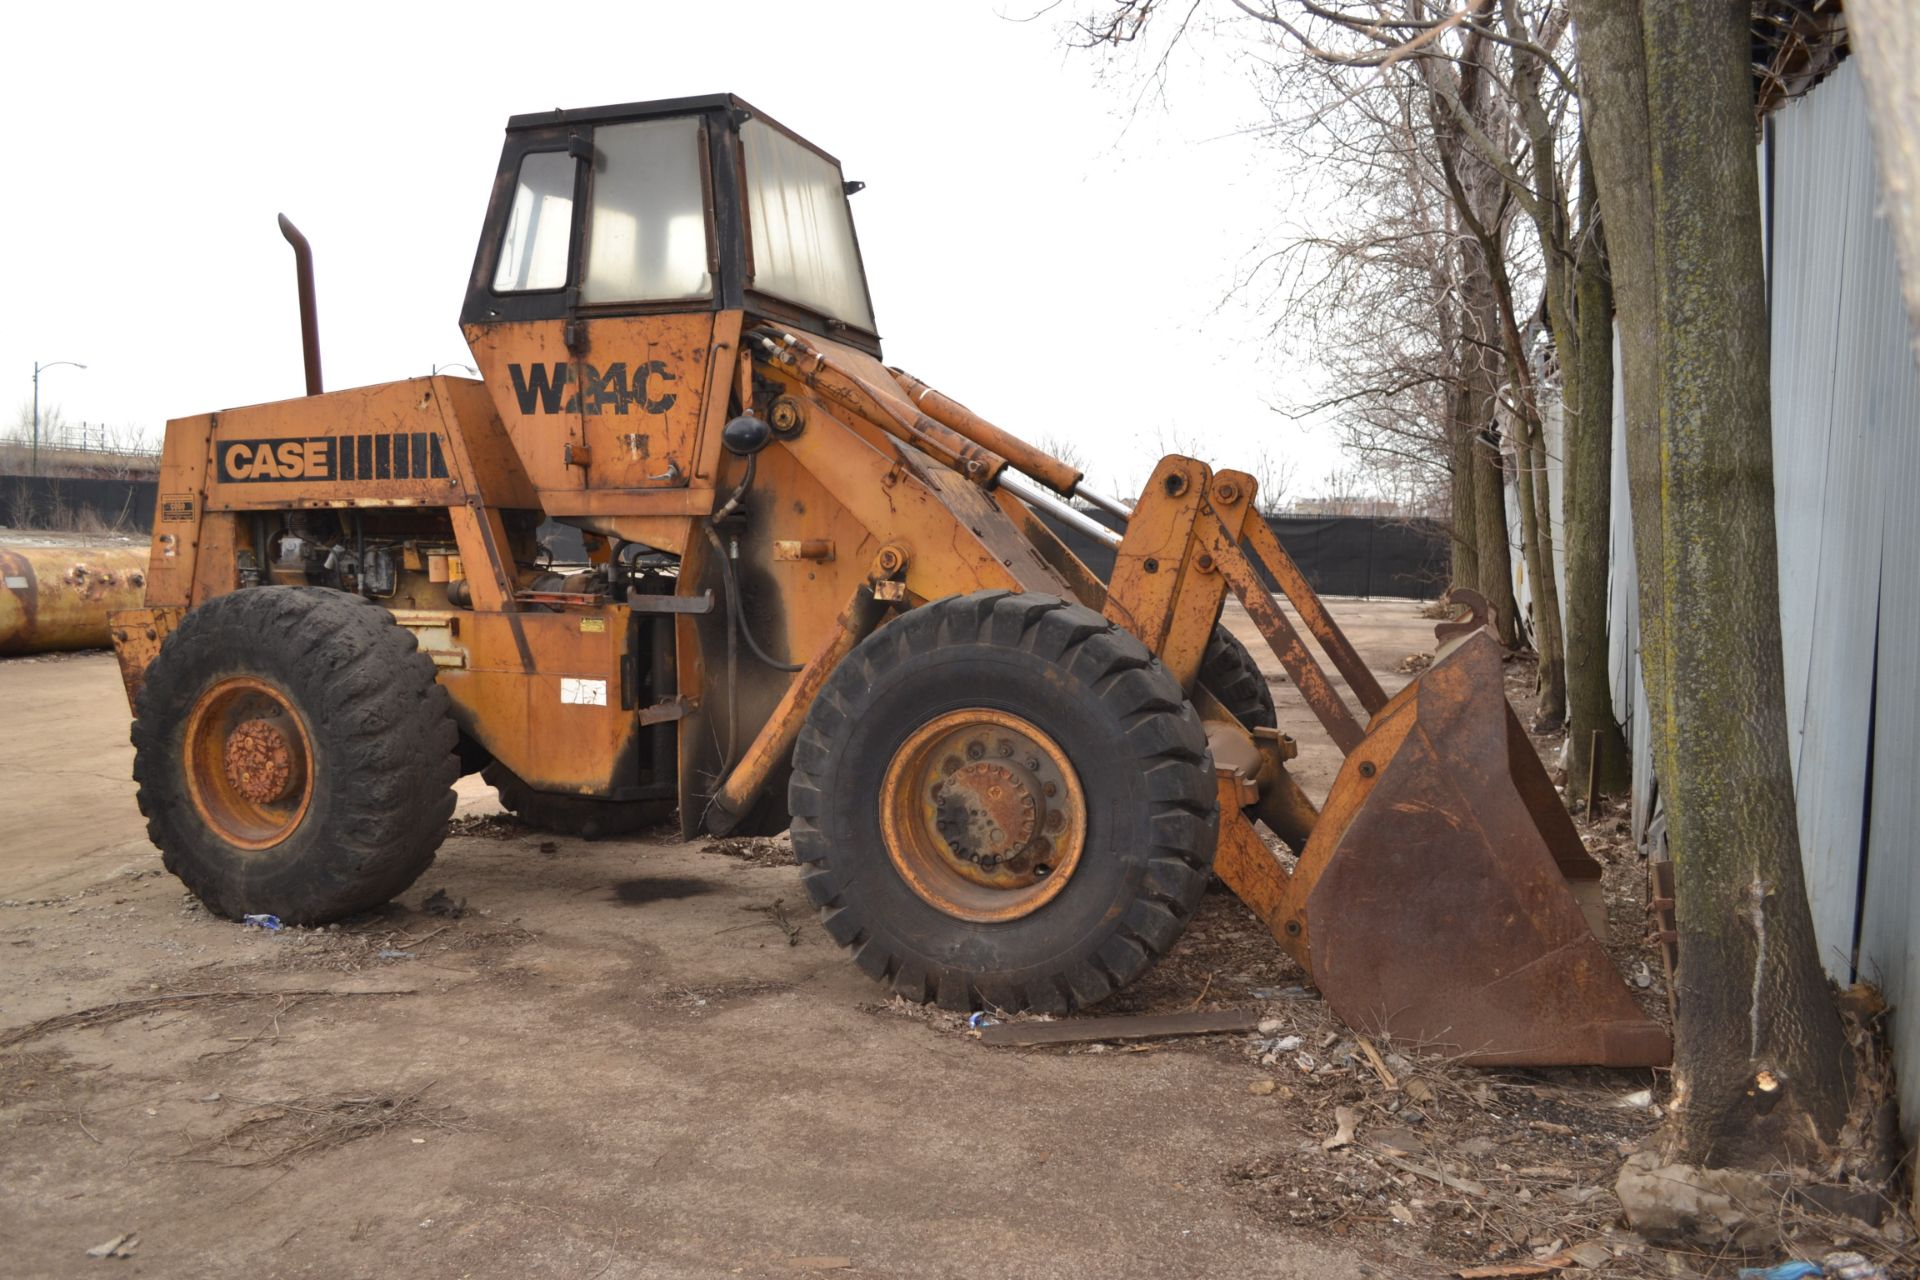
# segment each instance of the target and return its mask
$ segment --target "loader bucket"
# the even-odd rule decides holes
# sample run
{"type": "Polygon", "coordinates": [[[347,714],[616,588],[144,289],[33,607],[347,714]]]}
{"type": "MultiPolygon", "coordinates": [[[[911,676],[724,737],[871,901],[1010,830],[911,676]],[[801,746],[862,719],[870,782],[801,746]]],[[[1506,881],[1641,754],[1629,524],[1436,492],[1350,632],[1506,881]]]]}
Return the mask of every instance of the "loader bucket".
{"type": "Polygon", "coordinates": [[[1313,979],[1339,1015],[1358,1030],[1390,1034],[1397,1042],[1483,1064],[1645,1066],[1670,1061],[1669,1035],[1638,1009],[1600,941],[1606,924],[1599,866],[1587,852],[1504,694],[1499,644],[1485,631],[1474,631],[1378,711],[1338,777],[1300,863],[1313,979]]]}

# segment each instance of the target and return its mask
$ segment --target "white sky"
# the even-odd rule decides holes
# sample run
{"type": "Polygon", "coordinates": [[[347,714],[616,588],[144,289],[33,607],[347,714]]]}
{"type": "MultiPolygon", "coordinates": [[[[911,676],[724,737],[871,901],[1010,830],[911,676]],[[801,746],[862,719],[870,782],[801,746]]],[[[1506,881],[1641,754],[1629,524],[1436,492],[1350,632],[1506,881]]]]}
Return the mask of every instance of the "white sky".
{"type": "Polygon", "coordinates": [[[13,140],[0,234],[8,258],[0,330],[3,425],[30,399],[33,361],[85,361],[42,374],[42,398],[73,420],[159,428],[166,418],[299,395],[302,385],[292,259],[273,218],[284,210],[315,244],[324,368],[330,390],[427,373],[433,364],[469,360],[456,320],[507,117],[518,112],[733,91],[840,158],[847,175],[869,185],[852,201],[887,357],[1020,435],[1076,444],[1098,488],[1136,489],[1165,445],[1194,444],[1215,464],[1249,467],[1260,452],[1295,461],[1294,497],[1315,490],[1340,457],[1329,431],[1305,429],[1268,407],[1305,395],[1304,372],[1264,338],[1266,324],[1224,294],[1287,208],[1276,152],[1243,132],[1265,118],[1248,71],[1229,57],[1183,58],[1165,95],[1132,112],[1143,75],[1063,44],[1059,24],[1073,3],[1026,24],[1029,3],[664,3],[430,6],[386,5],[14,4],[0,18],[0,107],[13,140]]]}

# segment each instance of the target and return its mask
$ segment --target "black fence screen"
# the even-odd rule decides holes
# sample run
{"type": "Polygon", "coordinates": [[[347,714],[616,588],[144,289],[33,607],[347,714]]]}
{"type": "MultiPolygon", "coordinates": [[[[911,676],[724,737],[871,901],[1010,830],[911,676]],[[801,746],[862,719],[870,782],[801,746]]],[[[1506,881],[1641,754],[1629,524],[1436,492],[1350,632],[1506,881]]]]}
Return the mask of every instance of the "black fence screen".
{"type": "Polygon", "coordinates": [[[13,528],[144,533],[152,528],[155,510],[157,481],[66,477],[0,476],[0,525],[13,528]]]}
{"type": "MultiPolygon", "coordinates": [[[[1277,517],[1268,517],[1268,523],[1318,594],[1342,596],[1432,599],[1444,592],[1451,574],[1446,531],[1434,521],[1362,517],[1277,517]]],[[[1110,575],[1114,559],[1113,549],[1089,535],[1068,528],[1051,516],[1042,517],[1066,545],[1103,579],[1110,575]]],[[[1119,520],[1101,513],[1089,513],[1112,528],[1119,520]]]]}

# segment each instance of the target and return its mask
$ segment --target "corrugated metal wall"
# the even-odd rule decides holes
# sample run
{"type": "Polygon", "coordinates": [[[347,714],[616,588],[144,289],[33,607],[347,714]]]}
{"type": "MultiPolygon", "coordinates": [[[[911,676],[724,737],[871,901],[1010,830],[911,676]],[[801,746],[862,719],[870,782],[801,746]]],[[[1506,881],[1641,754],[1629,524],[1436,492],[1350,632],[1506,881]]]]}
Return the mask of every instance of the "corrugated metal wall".
{"type": "MultiPolygon", "coordinates": [[[[1907,1133],[1920,1129],[1920,946],[1908,938],[1920,910],[1916,847],[1920,840],[1920,384],[1890,236],[1882,220],[1865,103],[1855,66],[1848,62],[1812,93],[1771,116],[1769,242],[1774,464],[1787,704],[1803,857],[1822,960],[1837,981],[1873,980],[1889,997],[1907,1133]]],[[[1616,712],[1626,713],[1634,761],[1634,826],[1639,836],[1650,821],[1650,742],[1637,653],[1638,613],[1626,480],[1623,396],[1616,378],[1611,667],[1616,712]]]]}
{"type": "Polygon", "coordinates": [[[1895,1007],[1892,1023],[1909,1134],[1920,1124],[1920,956],[1908,936],[1920,908],[1920,879],[1914,869],[1920,815],[1920,400],[1920,383],[1890,234],[1883,221],[1865,99],[1855,63],[1848,62],[1814,92],[1774,117],[1773,278],[1775,435],[1807,470],[1777,502],[1783,544],[1801,543],[1782,563],[1783,596],[1810,592],[1811,615],[1788,641],[1790,715],[1800,736],[1796,759],[1802,842],[1825,960],[1840,981],[1855,975],[1880,984],[1895,1007]],[[1813,473],[1824,491],[1812,500],[1813,473]]]}

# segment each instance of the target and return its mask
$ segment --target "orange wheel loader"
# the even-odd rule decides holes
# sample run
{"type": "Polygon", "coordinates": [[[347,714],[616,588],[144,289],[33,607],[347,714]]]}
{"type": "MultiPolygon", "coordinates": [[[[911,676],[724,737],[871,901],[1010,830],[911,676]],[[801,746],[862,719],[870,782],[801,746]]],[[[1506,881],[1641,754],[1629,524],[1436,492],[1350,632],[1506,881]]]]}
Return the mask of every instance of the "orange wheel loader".
{"type": "Polygon", "coordinates": [[[306,347],[307,395],[168,423],[145,607],[114,614],[113,635],[133,708],[139,802],[166,863],[212,911],[316,925],[382,904],[419,876],[445,835],[459,775],[479,770],[529,823],[592,837],[678,818],[682,833],[773,833],[787,828],[825,929],[875,978],[907,998],[959,1009],[1075,1011],[1127,985],[1176,943],[1215,872],[1244,900],[1350,1024],[1407,1045],[1498,1063],[1658,1063],[1669,1042],[1637,1009],[1599,942],[1598,874],[1504,697],[1496,641],[1469,622],[1414,684],[1388,700],[1255,510],[1252,477],[1169,455],[1132,504],[1088,491],[1081,474],[884,361],[837,161],[738,98],[724,94],[512,118],[460,316],[479,379],[437,376],[323,393],[308,246],[292,226],[306,347]],[[1226,593],[1237,595],[1347,759],[1320,807],[1292,781],[1265,680],[1219,621],[1226,593]],[[1103,582],[1040,519],[1043,514],[1118,546],[1103,582]],[[581,532],[586,562],[552,564],[535,533],[548,520],[581,532]],[[1357,709],[1329,681],[1292,617],[1345,676],[1357,709]]]}

